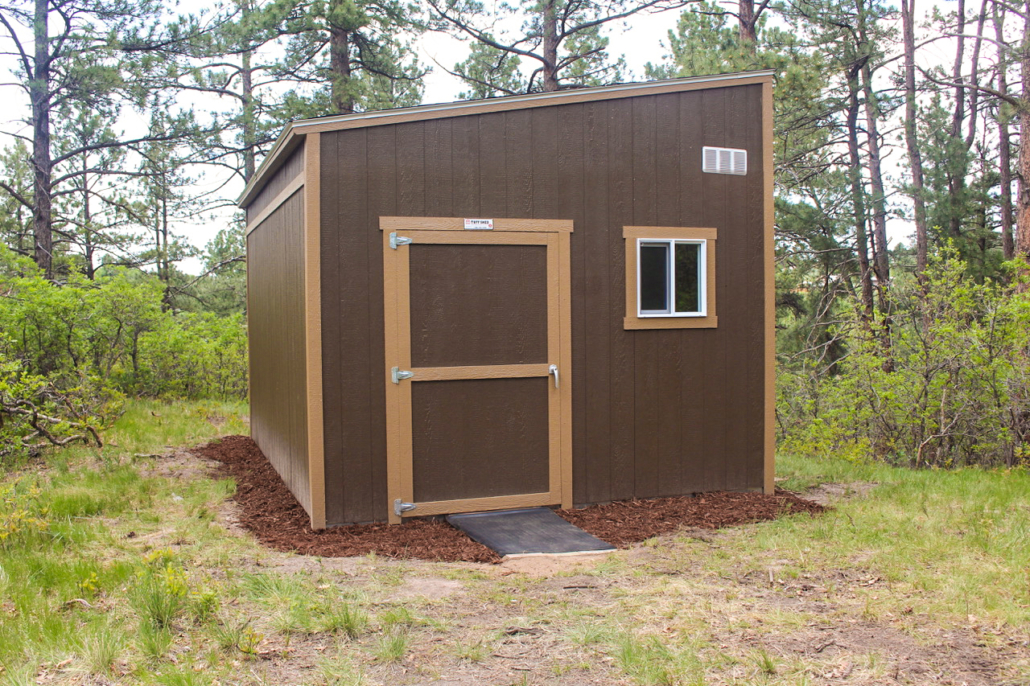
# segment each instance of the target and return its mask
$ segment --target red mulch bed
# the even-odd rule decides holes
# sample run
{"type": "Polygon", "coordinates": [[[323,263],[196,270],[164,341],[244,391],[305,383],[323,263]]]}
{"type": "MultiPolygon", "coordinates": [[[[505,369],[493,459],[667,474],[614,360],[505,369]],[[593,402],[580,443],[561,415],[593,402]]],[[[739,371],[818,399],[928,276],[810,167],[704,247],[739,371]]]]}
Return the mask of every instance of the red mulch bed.
{"type": "Polygon", "coordinates": [[[827,510],[824,506],[802,498],[791,492],[778,489],[775,495],[765,495],[760,493],[712,492],[690,497],[667,497],[654,499],[622,501],[558,512],[563,518],[599,538],[620,548],[659,535],[673,532],[683,527],[714,529],[745,523],[775,519],[783,515],[799,513],[818,514],[827,510]]]}
{"type": "MultiPolygon", "coordinates": [[[[240,506],[240,523],[266,545],[278,550],[325,557],[357,556],[370,553],[397,558],[414,558],[442,561],[497,562],[501,559],[492,551],[441,520],[412,519],[399,526],[383,524],[361,524],[314,531],[309,527],[309,518],[254,442],[248,436],[230,436],[194,449],[194,453],[222,464],[221,472],[235,479],[237,487],[234,499],[240,506]]],[[[574,510],[559,510],[558,514],[579,527],[620,548],[685,526],[712,529],[750,522],[774,519],[785,514],[806,512],[813,515],[825,511],[824,507],[785,491],[777,491],[776,495],[724,492],[708,493],[695,497],[675,497],[617,502],[574,510]]]]}

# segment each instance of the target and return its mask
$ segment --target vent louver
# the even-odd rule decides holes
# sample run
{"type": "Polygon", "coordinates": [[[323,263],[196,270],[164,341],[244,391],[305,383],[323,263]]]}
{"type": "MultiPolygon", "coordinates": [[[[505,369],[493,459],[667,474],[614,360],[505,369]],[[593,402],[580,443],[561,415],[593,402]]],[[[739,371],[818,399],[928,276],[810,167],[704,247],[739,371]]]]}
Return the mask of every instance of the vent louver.
{"type": "Polygon", "coordinates": [[[747,150],[739,149],[708,147],[703,147],[703,172],[710,173],[740,175],[747,175],[747,150]]]}

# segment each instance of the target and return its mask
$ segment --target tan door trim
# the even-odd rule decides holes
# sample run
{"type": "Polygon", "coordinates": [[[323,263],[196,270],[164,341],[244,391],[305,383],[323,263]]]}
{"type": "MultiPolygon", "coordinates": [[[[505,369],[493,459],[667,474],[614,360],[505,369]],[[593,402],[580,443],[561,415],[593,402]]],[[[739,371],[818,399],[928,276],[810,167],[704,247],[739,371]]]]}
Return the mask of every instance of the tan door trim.
{"type": "MultiPolygon", "coordinates": [[[[546,505],[572,506],[571,329],[570,221],[532,220],[534,228],[527,229],[525,224],[513,231],[457,231],[463,219],[427,218],[431,228],[424,230],[421,218],[382,217],[380,224],[383,235],[384,267],[385,351],[384,382],[386,386],[387,438],[387,469],[389,521],[400,524],[401,518],[394,513],[393,501],[413,502],[414,490],[412,462],[412,415],[411,384],[420,381],[483,378],[516,378],[548,376],[548,364],[411,368],[410,299],[408,249],[402,245],[396,250],[390,247],[390,232],[402,232],[418,244],[514,244],[547,246],[548,295],[548,360],[559,365],[560,385],[549,394],[550,438],[549,492],[419,503],[412,516],[424,516],[459,511],[474,511],[546,505]],[[416,373],[413,379],[394,384],[391,371],[394,366],[416,373]]],[[[514,227],[519,220],[494,220],[496,225],[514,227]]]]}
{"type": "MultiPolygon", "coordinates": [[[[419,217],[415,223],[411,217],[380,217],[380,229],[384,231],[400,231],[409,230],[432,231],[454,231],[465,232],[465,218],[438,217],[419,217]]],[[[491,218],[494,229],[482,232],[486,234],[492,232],[531,232],[554,233],[570,233],[573,229],[573,221],[565,220],[491,218]]]]}
{"type": "Polygon", "coordinates": [[[322,529],[326,527],[324,437],[324,417],[322,371],[320,245],[320,136],[314,135],[307,138],[305,149],[305,169],[299,178],[304,179],[304,246],[306,402],[310,521],[313,529],[322,529]]]}

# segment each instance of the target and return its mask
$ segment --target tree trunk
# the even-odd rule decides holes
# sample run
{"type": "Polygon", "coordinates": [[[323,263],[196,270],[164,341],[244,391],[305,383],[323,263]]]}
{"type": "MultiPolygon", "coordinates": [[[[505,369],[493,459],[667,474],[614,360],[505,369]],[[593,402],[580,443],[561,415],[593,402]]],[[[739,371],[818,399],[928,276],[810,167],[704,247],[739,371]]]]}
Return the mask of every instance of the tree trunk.
{"type": "Polygon", "coordinates": [[[169,245],[169,223],[168,206],[170,194],[166,171],[162,171],[160,175],[161,183],[161,196],[160,200],[161,212],[158,227],[158,242],[159,248],[157,257],[159,278],[163,283],[164,287],[161,306],[163,311],[169,311],[171,307],[170,263],[169,256],[170,252],[169,245]]]}
{"type": "Polygon", "coordinates": [[[558,46],[556,4],[557,0],[545,0],[543,7],[542,23],[543,27],[543,90],[547,92],[554,92],[559,90],[559,83],[557,75],[558,56],[557,58],[558,46]]]}
{"type": "Polygon", "coordinates": [[[971,58],[969,104],[969,122],[967,135],[965,141],[965,147],[967,151],[971,150],[976,136],[978,121],[978,107],[980,92],[979,86],[980,82],[979,62],[983,39],[988,0],[983,0],[978,19],[976,37],[971,58]]]}
{"type": "Polygon", "coordinates": [[[753,51],[757,43],[757,24],[758,18],[755,14],[754,0],[738,0],[739,39],[753,51]]]}
{"type": "MultiPolygon", "coordinates": [[[[886,229],[886,221],[887,213],[883,177],[881,169],[881,154],[879,144],[879,116],[878,101],[874,93],[872,81],[872,69],[867,59],[861,70],[865,103],[867,143],[871,192],[873,233],[873,267],[876,273],[880,307],[882,312],[886,312],[890,278],[889,256],[886,229]]],[[[867,45],[868,41],[865,30],[864,20],[860,20],[860,37],[862,44],[867,45]]]]}
{"type": "MultiPolygon", "coordinates": [[[[963,84],[962,63],[964,58],[965,0],[958,0],[956,23],[956,54],[953,68],[952,79],[955,84],[954,103],[950,135],[952,140],[956,141],[962,139],[962,125],[965,109],[965,89],[963,84]]],[[[962,200],[964,189],[966,164],[962,164],[959,169],[949,164],[947,171],[950,209],[948,223],[949,234],[956,239],[961,238],[962,200]]]]}
{"type": "Polygon", "coordinates": [[[349,114],[355,112],[355,101],[350,86],[351,75],[350,50],[350,31],[333,26],[330,30],[330,67],[332,74],[331,95],[333,107],[336,114],[349,114]]]}
{"type": "Polygon", "coordinates": [[[1030,45],[1030,0],[1024,2],[1025,12],[1023,35],[1023,49],[1020,54],[1020,62],[1022,97],[1022,106],[1019,110],[1018,119],[1021,133],[1020,137],[1018,167],[1019,177],[1017,203],[1017,221],[1015,241],[1015,250],[1017,255],[1030,259],[1030,136],[1024,132],[1030,132],[1030,62],[1030,53],[1025,48],[1030,45]]]}
{"type": "Polygon", "coordinates": [[[85,274],[90,281],[95,280],[95,268],[94,260],[95,246],[93,240],[91,224],[92,220],[91,213],[88,178],[88,156],[83,153],[83,172],[81,181],[83,210],[82,215],[83,247],[85,267],[85,274]]]}
{"type": "Polygon", "coordinates": [[[551,93],[558,90],[558,31],[557,0],[544,0],[544,14],[542,19],[544,27],[544,91],[551,93]]]}
{"type": "Polygon", "coordinates": [[[48,0],[36,0],[34,22],[34,54],[32,79],[29,83],[33,136],[34,200],[34,259],[48,280],[53,278],[52,193],[52,177],[50,111],[50,85],[51,77],[49,47],[48,0]]]}
{"type": "MultiPolygon", "coordinates": [[[[253,73],[252,64],[253,50],[246,48],[241,55],[241,89],[242,111],[242,125],[244,176],[244,184],[249,183],[256,170],[256,152],[255,148],[256,134],[255,128],[256,120],[255,103],[253,89],[253,73]]],[[[250,16],[252,9],[251,0],[245,0],[241,3],[242,15],[244,22],[250,16]]]]}
{"type": "Polygon", "coordinates": [[[864,193],[862,186],[862,169],[858,134],[859,96],[859,83],[858,74],[869,57],[862,56],[848,70],[849,105],[847,114],[848,145],[850,164],[849,172],[859,264],[860,268],[861,294],[865,320],[870,323],[873,317],[873,292],[872,277],[869,259],[869,251],[864,193]]]}
{"type": "Polygon", "coordinates": [[[155,262],[156,272],[159,280],[164,283],[165,279],[162,273],[162,262],[161,258],[162,252],[162,237],[161,224],[160,226],[161,219],[159,215],[154,217],[155,223],[154,227],[155,233],[155,262]]]}
{"type": "Polygon", "coordinates": [[[866,81],[865,85],[867,134],[870,181],[872,196],[873,250],[873,267],[876,274],[881,310],[886,312],[886,301],[889,289],[890,272],[886,224],[887,213],[881,163],[881,154],[879,146],[878,119],[877,106],[873,97],[871,83],[871,74],[864,68],[866,81]]]}
{"type": "MultiPolygon", "coordinates": [[[[1013,236],[1013,213],[1011,188],[1012,182],[1010,133],[1007,118],[1001,109],[1003,104],[999,102],[998,123],[999,149],[1000,206],[1000,213],[1003,255],[1005,260],[1012,260],[1015,254],[1013,236]]],[[[1000,12],[996,2],[993,6],[993,20],[998,44],[1004,44],[1004,7],[1000,12]]],[[[1007,72],[1008,65],[1002,55],[998,69],[997,85],[999,93],[1008,93],[1007,72]]]]}
{"type": "Polygon", "coordinates": [[[915,0],[902,0],[902,12],[905,61],[905,76],[904,80],[905,100],[905,140],[911,168],[912,180],[912,195],[916,233],[917,263],[916,269],[917,275],[921,276],[926,270],[928,258],[928,238],[924,197],[924,184],[922,159],[918,140],[915,65],[914,12],[915,0]]]}
{"type": "Polygon", "coordinates": [[[17,224],[18,228],[17,237],[17,252],[21,255],[27,255],[28,251],[25,243],[27,235],[25,217],[23,212],[24,206],[19,203],[17,209],[17,224]]]}
{"type": "Polygon", "coordinates": [[[168,187],[166,173],[162,171],[162,188],[161,211],[162,211],[161,222],[162,248],[159,254],[163,276],[166,286],[170,283],[169,241],[169,228],[168,205],[169,188],[168,187]]]}

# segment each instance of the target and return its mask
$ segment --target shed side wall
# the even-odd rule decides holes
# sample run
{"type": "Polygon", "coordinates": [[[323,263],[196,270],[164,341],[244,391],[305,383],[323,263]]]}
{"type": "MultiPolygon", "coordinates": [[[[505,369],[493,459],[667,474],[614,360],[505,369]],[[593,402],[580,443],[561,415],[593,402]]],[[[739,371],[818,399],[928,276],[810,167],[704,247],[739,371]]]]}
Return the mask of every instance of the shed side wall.
{"type": "Polygon", "coordinates": [[[311,512],[307,435],[306,372],[305,362],[304,217],[304,189],[295,193],[262,222],[247,238],[248,276],[248,313],[251,377],[250,381],[251,435],[306,511],[311,512]]]}
{"type": "Polygon", "coordinates": [[[580,504],[723,489],[754,490],[763,488],[764,384],[764,248],[761,84],[477,115],[322,133],[321,196],[323,383],[325,391],[326,509],[328,525],[386,518],[383,296],[380,216],[446,216],[574,219],[575,230],[571,237],[572,301],[574,502],[580,504]],[[717,276],[719,323],[718,329],[624,331],[625,273],[623,225],[710,227],[718,229],[717,276]],[[702,146],[747,148],[750,168],[747,177],[701,174],[702,146]]]}
{"type": "Polygon", "coordinates": [[[304,173],[304,146],[301,145],[289,156],[284,164],[274,173],[272,177],[246,209],[248,223],[255,220],[266,207],[295,179],[304,173]]]}

